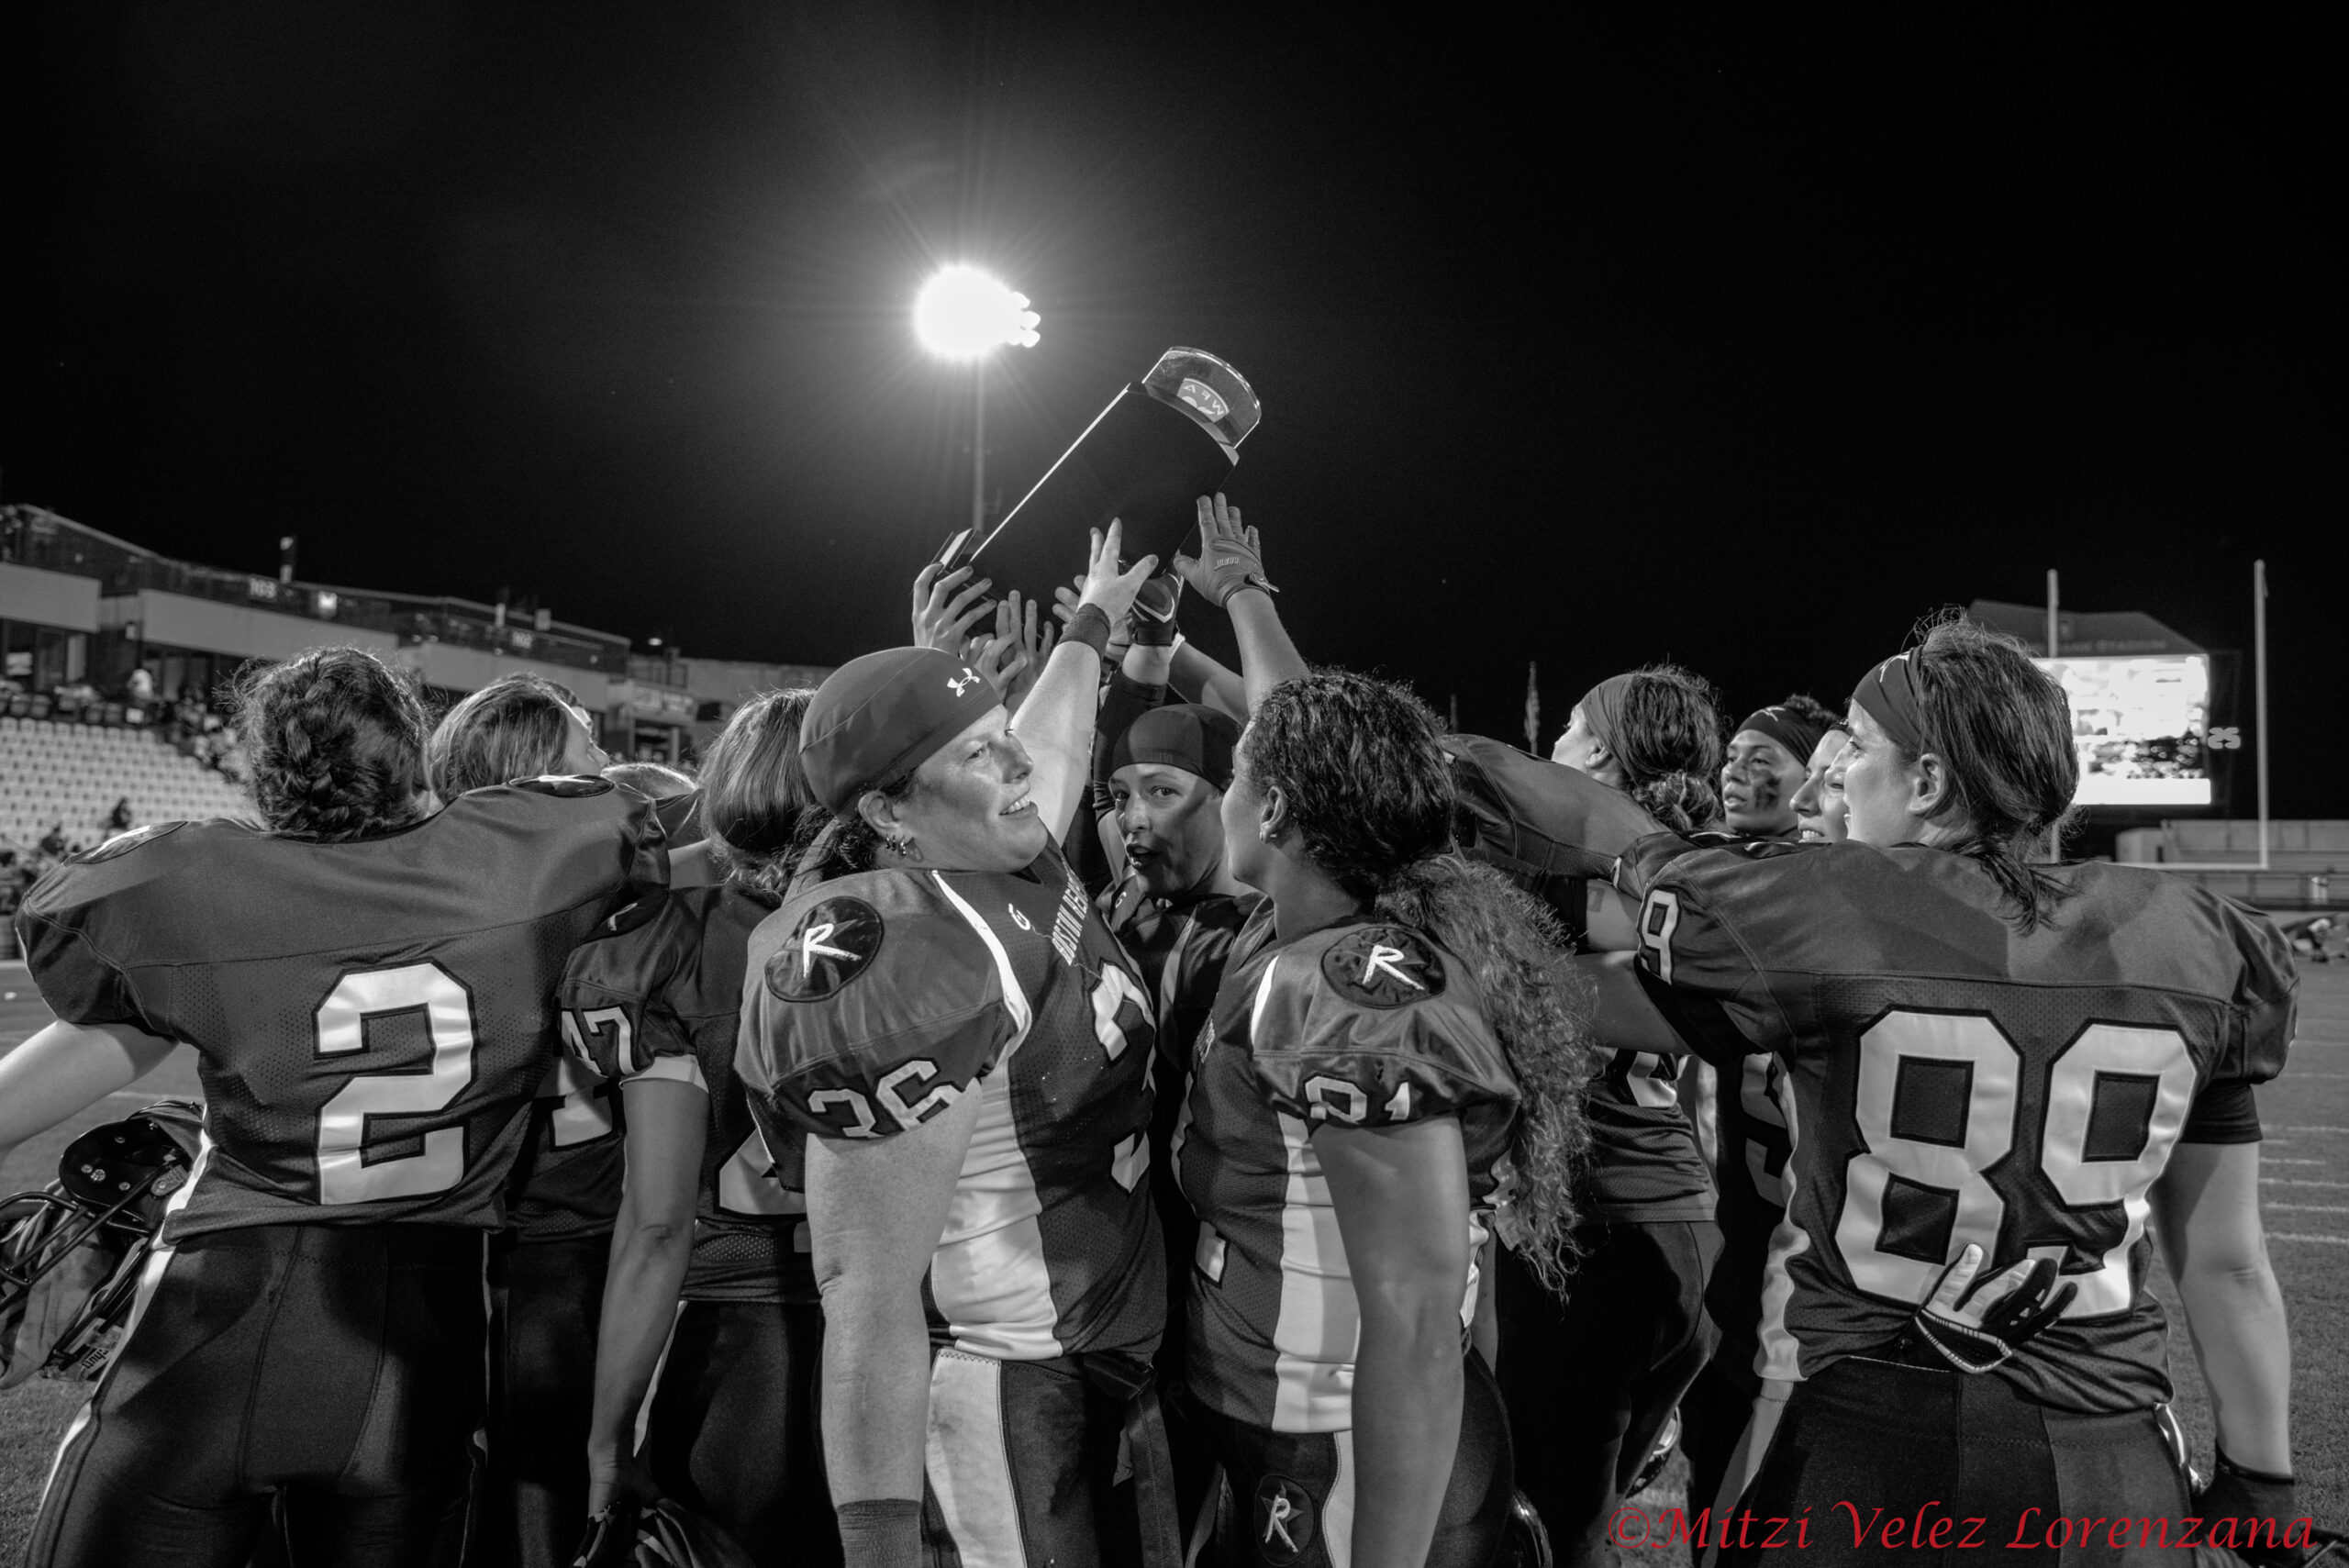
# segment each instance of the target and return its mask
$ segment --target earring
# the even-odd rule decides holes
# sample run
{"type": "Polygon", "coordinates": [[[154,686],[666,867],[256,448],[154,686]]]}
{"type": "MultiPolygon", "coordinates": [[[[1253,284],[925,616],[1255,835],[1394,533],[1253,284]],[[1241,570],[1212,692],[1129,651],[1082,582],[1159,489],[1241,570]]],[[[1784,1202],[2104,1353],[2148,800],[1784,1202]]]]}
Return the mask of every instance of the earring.
{"type": "Polygon", "coordinates": [[[889,840],[890,846],[895,852],[906,859],[918,862],[923,858],[915,837],[909,833],[901,839],[889,840]]]}

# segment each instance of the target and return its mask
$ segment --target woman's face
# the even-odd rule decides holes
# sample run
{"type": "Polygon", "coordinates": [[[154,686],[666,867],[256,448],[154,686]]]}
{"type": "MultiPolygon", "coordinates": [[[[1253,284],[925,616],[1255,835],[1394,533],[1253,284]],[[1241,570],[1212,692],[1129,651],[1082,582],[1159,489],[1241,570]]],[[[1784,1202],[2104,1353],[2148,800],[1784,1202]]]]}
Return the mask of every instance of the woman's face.
{"type": "Polygon", "coordinates": [[[566,709],[568,715],[564,749],[556,773],[569,775],[599,773],[610,762],[609,757],[596,743],[592,724],[584,709],[571,707],[566,709]]]}
{"type": "Polygon", "coordinates": [[[1612,762],[1600,738],[1588,723],[1583,706],[1578,703],[1572,710],[1568,725],[1554,745],[1550,758],[1553,762],[1595,778],[1612,770],[1612,762]]]}
{"type": "Polygon", "coordinates": [[[1008,710],[998,704],[918,768],[915,789],[897,807],[898,825],[912,835],[921,863],[943,869],[1012,873],[1026,868],[1045,850],[1051,837],[1028,791],[1033,762],[1011,728],[1008,710]]]}
{"type": "Polygon", "coordinates": [[[1914,811],[1921,782],[1921,768],[1904,762],[1894,743],[1870,714],[1855,703],[1850,706],[1847,721],[1850,739],[1836,766],[1843,781],[1849,840],[1880,847],[1921,840],[1927,819],[1914,811]]]}
{"type": "Polygon", "coordinates": [[[1727,824],[1731,831],[1751,836],[1784,836],[1798,826],[1793,800],[1806,775],[1807,760],[1795,757],[1785,745],[1759,730],[1740,730],[1731,740],[1720,780],[1727,824]]]}
{"type": "Polygon", "coordinates": [[[1794,796],[1794,804],[1801,842],[1842,842],[1848,837],[1847,806],[1842,778],[1837,764],[1850,739],[1848,733],[1841,728],[1828,730],[1813,751],[1805,781],[1794,796]]]}
{"type": "Polygon", "coordinates": [[[1133,763],[1116,771],[1110,782],[1110,794],[1126,859],[1151,896],[1165,898],[1185,893],[1210,878],[1224,857],[1225,831],[1219,812],[1222,792],[1197,773],[1163,763],[1133,763]]]}
{"type": "Polygon", "coordinates": [[[1240,751],[1235,754],[1234,779],[1223,794],[1219,815],[1223,832],[1225,865],[1234,879],[1249,886],[1263,889],[1275,851],[1264,842],[1260,830],[1264,799],[1251,775],[1244,755],[1246,735],[1243,731],[1240,751]]]}

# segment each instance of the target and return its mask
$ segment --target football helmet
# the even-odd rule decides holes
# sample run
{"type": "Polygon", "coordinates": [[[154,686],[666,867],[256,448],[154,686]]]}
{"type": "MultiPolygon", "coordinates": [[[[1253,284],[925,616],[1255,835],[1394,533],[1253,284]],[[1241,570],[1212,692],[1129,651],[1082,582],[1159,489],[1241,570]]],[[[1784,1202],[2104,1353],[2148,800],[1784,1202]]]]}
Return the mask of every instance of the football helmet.
{"type": "Polygon", "coordinates": [[[118,1121],[103,1124],[75,1137],[60,1157],[57,1177],[41,1189],[0,1198],[0,1388],[11,1387],[43,1371],[65,1377],[95,1378],[118,1342],[139,1275],[159,1232],[170,1196],[189,1180],[202,1139],[202,1107],[194,1102],[166,1098],[118,1121]]]}
{"type": "Polygon", "coordinates": [[[669,1498],[662,1497],[641,1508],[617,1503],[594,1517],[573,1568],[751,1568],[751,1558],[728,1532],[669,1498]]]}

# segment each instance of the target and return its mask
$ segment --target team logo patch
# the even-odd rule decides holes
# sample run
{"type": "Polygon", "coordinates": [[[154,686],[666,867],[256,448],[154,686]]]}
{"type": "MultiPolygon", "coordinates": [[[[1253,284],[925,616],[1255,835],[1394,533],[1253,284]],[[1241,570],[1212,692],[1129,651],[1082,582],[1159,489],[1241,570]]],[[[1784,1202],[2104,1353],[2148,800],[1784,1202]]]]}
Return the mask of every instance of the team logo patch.
{"type": "Polygon", "coordinates": [[[767,961],[765,981],[772,994],[785,1001],[806,1002],[827,997],[856,978],[879,952],[885,933],[881,917],[871,905],[855,897],[834,897],[818,903],[804,916],[784,945],[767,961]]]}
{"type": "Polygon", "coordinates": [[[1253,1494],[1253,1522],[1259,1556],[1277,1567],[1297,1562],[1313,1544],[1319,1522],[1311,1496],[1297,1482],[1274,1473],[1264,1475],[1253,1494]]]}
{"type": "Polygon", "coordinates": [[[1392,1008],[1440,995],[1445,986],[1442,964],[1431,946],[1416,932],[1395,926],[1365,926],[1350,932],[1325,951],[1320,963],[1325,979],[1342,997],[1374,1008],[1392,1008]]]}

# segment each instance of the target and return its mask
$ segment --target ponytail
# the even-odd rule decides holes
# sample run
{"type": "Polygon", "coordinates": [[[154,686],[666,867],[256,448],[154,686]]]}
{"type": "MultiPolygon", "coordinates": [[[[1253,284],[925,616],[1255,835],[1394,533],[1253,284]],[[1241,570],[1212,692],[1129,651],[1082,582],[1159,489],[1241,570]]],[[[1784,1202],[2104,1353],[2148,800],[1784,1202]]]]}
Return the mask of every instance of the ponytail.
{"type": "Polygon", "coordinates": [[[1666,827],[1683,833],[1719,827],[1723,812],[1717,782],[1723,763],[1725,726],[1717,691],[1699,675],[1674,664],[1654,664],[1633,673],[1623,687],[1609,743],[1626,792],[1666,827]]]}
{"type": "Polygon", "coordinates": [[[1709,829],[1720,822],[1724,809],[1712,776],[1685,772],[1675,772],[1645,778],[1627,790],[1632,799],[1658,822],[1673,831],[1687,834],[1709,829]]]}
{"type": "Polygon", "coordinates": [[[1485,1018],[1501,1044],[1521,1090],[1520,1113],[1513,1128],[1508,1158],[1512,1178],[1503,1188],[1507,1244],[1553,1294],[1563,1298],[1575,1259],[1574,1191],[1590,1143],[1584,1110],[1586,1087],[1598,1062],[1587,990],[1564,961],[1565,940],[1547,910],[1497,871],[1448,851],[1412,862],[1391,874],[1379,888],[1375,906],[1383,918],[1424,931],[1467,966],[1477,980],[1485,1018]]]}

